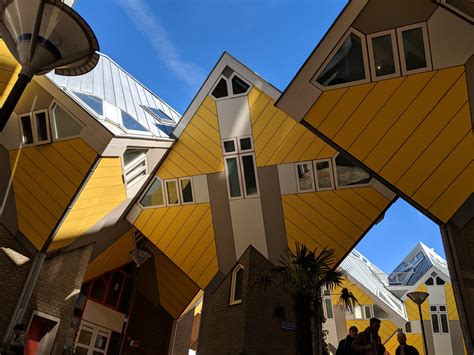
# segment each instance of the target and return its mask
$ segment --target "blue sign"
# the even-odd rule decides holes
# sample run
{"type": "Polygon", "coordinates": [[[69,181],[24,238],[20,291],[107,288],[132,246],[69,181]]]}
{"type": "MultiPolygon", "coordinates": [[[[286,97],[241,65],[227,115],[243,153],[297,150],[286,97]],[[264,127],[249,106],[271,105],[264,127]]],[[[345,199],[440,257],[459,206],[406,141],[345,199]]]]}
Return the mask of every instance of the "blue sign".
{"type": "Polygon", "coordinates": [[[281,322],[283,323],[281,325],[282,329],[287,330],[296,331],[297,328],[297,324],[296,323],[286,322],[281,322]]]}

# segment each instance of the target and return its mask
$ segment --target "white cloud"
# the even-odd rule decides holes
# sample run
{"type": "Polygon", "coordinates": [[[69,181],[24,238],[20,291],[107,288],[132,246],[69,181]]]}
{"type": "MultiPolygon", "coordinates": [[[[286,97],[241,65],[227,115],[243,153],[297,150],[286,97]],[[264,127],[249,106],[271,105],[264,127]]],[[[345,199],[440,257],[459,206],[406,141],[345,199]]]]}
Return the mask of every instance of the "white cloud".
{"type": "Polygon", "coordinates": [[[134,23],[137,29],[147,37],[151,44],[155,52],[161,60],[178,78],[182,80],[190,87],[194,89],[202,83],[205,77],[204,70],[195,64],[191,62],[186,61],[181,58],[175,45],[169,38],[166,29],[161,25],[159,20],[153,13],[152,9],[142,0],[116,0],[120,6],[124,9],[126,14],[134,23]]]}

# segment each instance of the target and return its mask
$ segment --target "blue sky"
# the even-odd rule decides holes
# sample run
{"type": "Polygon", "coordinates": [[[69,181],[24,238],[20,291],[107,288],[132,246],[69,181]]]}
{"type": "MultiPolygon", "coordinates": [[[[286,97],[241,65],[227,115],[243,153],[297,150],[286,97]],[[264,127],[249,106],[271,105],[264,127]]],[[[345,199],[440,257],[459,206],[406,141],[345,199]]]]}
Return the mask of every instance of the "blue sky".
{"type": "MultiPolygon", "coordinates": [[[[94,0],[77,0],[75,8],[87,21],[95,32],[100,44],[101,50],[182,114],[224,50],[228,52],[280,90],[284,90],[288,84],[345,5],[346,0],[94,0]]],[[[429,220],[405,202],[399,199],[387,213],[383,221],[374,227],[356,248],[383,270],[390,273],[402,259],[418,242],[422,241],[444,257],[444,253],[438,226],[429,220]]]]}

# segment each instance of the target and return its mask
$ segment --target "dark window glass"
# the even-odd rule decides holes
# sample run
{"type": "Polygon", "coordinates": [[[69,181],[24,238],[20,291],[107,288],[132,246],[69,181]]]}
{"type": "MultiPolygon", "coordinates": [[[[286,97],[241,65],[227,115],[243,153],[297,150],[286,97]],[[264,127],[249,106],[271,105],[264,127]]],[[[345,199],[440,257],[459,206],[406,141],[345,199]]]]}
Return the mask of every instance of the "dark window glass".
{"type": "Polygon", "coordinates": [[[429,278],[425,281],[426,286],[427,285],[434,285],[434,282],[432,277],[431,277],[429,278]]]}
{"type": "Polygon", "coordinates": [[[240,268],[237,272],[235,277],[234,296],[234,301],[237,301],[242,299],[243,281],[243,277],[244,269],[240,268]]]}
{"type": "Polygon", "coordinates": [[[370,306],[364,306],[364,310],[365,316],[366,319],[370,319],[372,317],[371,310],[370,306]]]}
{"type": "Polygon", "coordinates": [[[229,183],[230,195],[232,197],[239,197],[241,196],[241,192],[239,179],[238,166],[237,158],[228,158],[226,160],[229,183]]]}
{"type": "Polygon", "coordinates": [[[331,299],[327,298],[324,301],[325,303],[327,318],[330,319],[334,318],[333,313],[332,303],[331,299]]]}
{"type": "Polygon", "coordinates": [[[374,304],[373,307],[374,313],[374,317],[381,319],[387,319],[389,318],[389,314],[386,311],[376,304],[374,304]]]}
{"type": "Polygon", "coordinates": [[[222,77],[212,92],[212,95],[216,98],[220,98],[228,96],[227,83],[222,77]]]}
{"type": "Polygon", "coordinates": [[[171,123],[174,123],[174,121],[166,114],[161,110],[157,108],[147,107],[146,108],[154,114],[159,120],[164,121],[171,123]]]}
{"type": "Polygon", "coordinates": [[[250,155],[246,156],[242,156],[243,169],[244,173],[245,186],[246,194],[249,195],[253,195],[257,194],[257,184],[255,170],[253,155],[250,155]]]}
{"type": "Polygon", "coordinates": [[[192,185],[191,179],[182,179],[180,182],[182,191],[183,203],[193,202],[193,198],[192,185]]]}
{"type": "Polygon", "coordinates": [[[411,333],[412,331],[411,322],[407,322],[405,326],[405,329],[406,333],[411,333]]]}
{"type": "Polygon", "coordinates": [[[106,284],[105,279],[101,278],[96,280],[95,280],[92,285],[91,294],[90,292],[90,297],[101,301],[104,299],[106,290],[106,284]]]}
{"type": "Polygon", "coordinates": [[[144,127],[130,115],[127,113],[123,111],[121,112],[122,118],[122,120],[124,127],[130,130],[143,131],[149,131],[144,127]]]}
{"type": "Polygon", "coordinates": [[[232,140],[228,140],[230,141],[226,141],[223,143],[225,152],[228,153],[234,152],[236,151],[235,142],[232,140]]]}
{"type": "Polygon", "coordinates": [[[249,87],[250,86],[237,76],[235,76],[232,79],[231,78],[233,94],[235,95],[239,94],[244,93],[248,90],[249,87]]]}
{"type": "Polygon", "coordinates": [[[434,312],[432,311],[436,312],[437,311],[437,307],[435,306],[430,306],[430,311],[431,311],[434,312]]]}
{"type": "Polygon", "coordinates": [[[118,272],[114,272],[112,275],[110,283],[108,290],[108,294],[107,296],[106,303],[114,307],[117,307],[117,304],[121,290],[124,276],[122,273],[118,272]]]}
{"type": "Polygon", "coordinates": [[[22,130],[23,134],[23,143],[25,144],[29,144],[33,143],[33,135],[32,130],[31,121],[29,116],[25,116],[21,117],[22,130]]]}
{"type": "Polygon", "coordinates": [[[441,322],[441,326],[443,334],[444,333],[448,333],[449,331],[448,327],[448,323],[447,314],[440,314],[441,322]]]}
{"type": "Polygon", "coordinates": [[[331,176],[331,168],[330,163],[329,161],[326,161],[322,162],[317,162],[316,165],[316,172],[318,184],[319,189],[332,188],[333,186],[333,182],[331,176]]]}
{"type": "Polygon", "coordinates": [[[407,30],[402,32],[405,62],[407,70],[413,70],[427,67],[424,45],[423,37],[423,33],[421,28],[414,28],[416,29],[407,30]]]}
{"type": "Polygon", "coordinates": [[[364,184],[368,183],[371,179],[370,175],[360,167],[355,165],[354,163],[342,155],[340,154],[335,158],[336,166],[336,171],[338,186],[348,186],[353,185],[364,184]]]}
{"type": "Polygon", "coordinates": [[[47,126],[46,113],[44,112],[40,112],[35,114],[35,115],[37,130],[38,140],[41,141],[39,142],[48,140],[48,131],[47,126]]]}
{"type": "Polygon", "coordinates": [[[372,45],[374,58],[375,72],[377,77],[396,73],[395,72],[395,62],[394,62],[392,38],[390,34],[380,36],[372,39],[372,45]]]}
{"type": "Polygon", "coordinates": [[[94,96],[78,92],[74,92],[76,96],[77,96],[88,106],[99,115],[103,116],[103,103],[101,99],[94,96]]]}
{"type": "Polygon", "coordinates": [[[156,206],[160,206],[164,205],[164,198],[162,185],[162,181],[159,179],[155,179],[155,180],[148,190],[145,195],[140,202],[141,205],[145,207],[156,206]]]}
{"type": "Polygon", "coordinates": [[[244,138],[240,139],[240,149],[243,150],[251,150],[252,148],[252,143],[250,138],[244,138]]]}
{"type": "Polygon", "coordinates": [[[173,131],[174,131],[174,126],[167,125],[155,123],[156,127],[166,134],[166,135],[171,136],[173,131]]]}
{"type": "Polygon", "coordinates": [[[445,281],[439,277],[436,277],[436,285],[444,285],[445,283],[445,281]]]}
{"type": "Polygon", "coordinates": [[[442,311],[444,311],[445,313],[446,309],[446,306],[439,306],[439,310],[442,311]]]}
{"type": "Polygon", "coordinates": [[[123,313],[127,313],[130,300],[132,293],[132,278],[130,277],[125,277],[122,294],[120,298],[119,308],[118,306],[119,311],[123,313]]]}
{"type": "Polygon", "coordinates": [[[433,332],[435,333],[439,333],[439,323],[437,314],[431,314],[432,324],[433,332]]]}
{"type": "Polygon", "coordinates": [[[298,182],[299,190],[301,191],[312,190],[313,188],[313,184],[312,171],[310,163],[303,163],[297,165],[298,182]]]}
{"type": "Polygon", "coordinates": [[[365,74],[364,63],[361,39],[354,34],[350,34],[319,76],[317,82],[324,86],[331,86],[365,79],[365,74]]]}

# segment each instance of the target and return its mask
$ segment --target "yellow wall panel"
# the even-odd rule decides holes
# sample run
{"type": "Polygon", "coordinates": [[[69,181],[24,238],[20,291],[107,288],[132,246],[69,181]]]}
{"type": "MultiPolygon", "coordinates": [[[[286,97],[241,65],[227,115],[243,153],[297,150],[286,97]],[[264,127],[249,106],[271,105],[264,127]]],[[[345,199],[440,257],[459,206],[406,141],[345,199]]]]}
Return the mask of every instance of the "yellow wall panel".
{"type": "Polygon", "coordinates": [[[0,39],[0,104],[2,105],[13,87],[13,85],[16,80],[21,67],[9,51],[3,40],[0,39]]]}
{"type": "Polygon", "coordinates": [[[453,285],[449,282],[444,285],[446,298],[446,302],[448,314],[448,319],[451,320],[459,320],[459,314],[458,314],[454,296],[452,286],[453,285]]]}
{"type": "Polygon", "coordinates": [[[329,90],[322,93],[306,115],[304,119],[314,127],[318,128],[325,119],[343,96],[346,92],[348,88],[340,88],[342,89],[329,90]]]}
{"type": "Polygon", "coordinates": [[[275,165],[284,162],[293,162],[298,160],[304,150],[303,144],[298,145],[300,146],[299,152],[297,152],[296,146],[299,141],[305,140],[309,143],[314,139],[314,135],[309,132],[302,125],[296,124],[294,126],[286,137],[284,144],[280,145],[268,162],[269,165],[275,165]],[[297,156],[292,158],[291,155],[297,156]],[[289,147],[294,147],[290,150],[289,147]],[[307,136],[304,135],[308,132],[307,136]]]}
{"type": "Polygon", "coordinates": [[[216,116],[217,114],[217,109],[215,101],[209,96],[205,96],[207,97],[203,100],[203,106],[216,116]]]}

